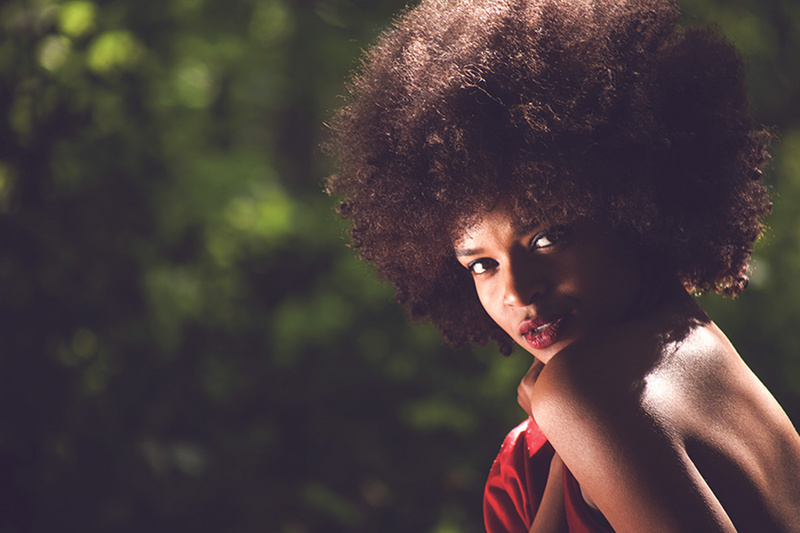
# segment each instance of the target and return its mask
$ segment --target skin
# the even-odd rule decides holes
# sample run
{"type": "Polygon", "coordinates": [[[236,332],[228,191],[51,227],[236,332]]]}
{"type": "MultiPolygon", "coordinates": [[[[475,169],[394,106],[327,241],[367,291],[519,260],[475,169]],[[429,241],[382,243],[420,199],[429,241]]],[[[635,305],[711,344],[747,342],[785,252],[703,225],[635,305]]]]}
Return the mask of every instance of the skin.
{"type": "Polygon", "coordinates": [[[549,228],[535,227],[531,228],[517,227],[507,208],[500,205],[480,218],[456,243],[456,256],[461,264],[472,272],[479,299],[490,317],[519,344],[545,364],[558,352],[576,339],[626,318],[643,292],[637,260],[632,251],[608,234],[607,229],[588,221],[580,222],[566,232],[549,228]],[[519,332],[521,321],[539,316],[564,317],[556,342],[544,349],[533,349],[519,332]]]}
{"type": "Polygon", "coordinates": [[[579,221],[568,231],[545,227],[519,228],[503,203],[483,215],[454,242],[457,259],[473,273],[477,294],[488,315],[538,361],[520,385],[519,402],[534,416],[556,451],[540,513],[530,531],[564,531],[564,517],[560,470],[562,461],[578,481],[587,503],[601,512],[617,532],[800,531],[800,437],[777,402],[743,362],[725,336],[700,309],[675,278],[653,275],[636,251],[610,228],[595,222],[579,221]],[[556,335],[542,348],[533,347],[520,333],[520,323],[543,315],[562,319],[556,335]]]}

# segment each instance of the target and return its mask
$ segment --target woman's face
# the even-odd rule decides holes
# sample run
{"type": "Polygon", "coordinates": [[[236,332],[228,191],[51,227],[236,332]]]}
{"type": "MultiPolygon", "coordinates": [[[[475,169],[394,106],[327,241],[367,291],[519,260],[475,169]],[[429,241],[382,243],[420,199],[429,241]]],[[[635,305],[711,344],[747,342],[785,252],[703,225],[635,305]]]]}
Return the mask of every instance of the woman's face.
{"type": "Polygon", "coordinates": [[[520,345],[544,363],[548,362],[553,355],[577,339],[629,318],[634,311],[642,288],[638,255],[632,247],[625,247],[619,238],[605,226],[586,220],[567,226],[553,226],[519,227],[509,209],[501,204],[481,217],[458,237],[454,245],[457,259],[472,274],[479,299],[490,317],[520,345]]]}

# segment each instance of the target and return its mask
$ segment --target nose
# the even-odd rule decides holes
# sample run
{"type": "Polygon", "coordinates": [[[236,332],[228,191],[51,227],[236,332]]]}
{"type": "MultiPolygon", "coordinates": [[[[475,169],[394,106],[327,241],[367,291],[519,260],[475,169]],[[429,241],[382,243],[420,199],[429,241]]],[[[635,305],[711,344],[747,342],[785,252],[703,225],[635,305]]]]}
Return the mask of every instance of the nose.
{"type": "Polygon", "coordinates": [[[526,260],[522,258],[512,258],[504,272],[505,276],[504,283],[504,304],[513,307],[522,307],[530,305],[540,295],[546,290],[546,280],[542,268],[538,268],[530,260],[526,260]]]}

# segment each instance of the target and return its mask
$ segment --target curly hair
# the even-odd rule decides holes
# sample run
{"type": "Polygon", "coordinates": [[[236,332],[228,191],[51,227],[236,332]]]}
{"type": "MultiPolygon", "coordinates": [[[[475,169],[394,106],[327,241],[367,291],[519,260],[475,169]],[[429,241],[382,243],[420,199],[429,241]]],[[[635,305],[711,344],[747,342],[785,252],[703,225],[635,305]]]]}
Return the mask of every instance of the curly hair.
{"type": "Polygon", "coordinates": [[[339,163],[339,173],[327,179],[329,193],[343,196],[339,214],[353,221],[353,246],[396,286],[398,298],[415,318],[428,317],[451,343],[496,341],[503,353],[510,353],[513,342],[482,310],[469,273],[455,261],[453,239],[481,211],[490,210],[500,198],[507,198],[519,219],[548,225],[588,217],[604,220],[627,235],[679,278],[689,290],[736,295],[746,287],[749,256],[771,206],[758,169],[766,163],[770,133],[752,129],[743,65],[733,46],[711,29],[681,29],[678,12],[672,0],[423,0],[418,6],[406,9],[368,52],[349,84],[349,98],[331,121],[331,148],[339,163]]]}

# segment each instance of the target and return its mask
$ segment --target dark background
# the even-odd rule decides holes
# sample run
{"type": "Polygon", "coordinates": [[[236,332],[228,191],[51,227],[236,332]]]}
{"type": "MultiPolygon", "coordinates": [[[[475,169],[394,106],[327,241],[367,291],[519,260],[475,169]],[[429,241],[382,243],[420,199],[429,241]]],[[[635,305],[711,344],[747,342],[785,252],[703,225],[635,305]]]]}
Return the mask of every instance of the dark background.
{"type": "MultiPolygon", "coordinates": [[[[481,495],[486,474],[505,433],[525,416],[516,405],[516,384],[531,360],[520,352],[505,360],[492,348],[455,350],[445,346],[431,326],[409,324],[388,287],[345,246],[347,226],[333,214],[334,202],[322,193],[321,181],[333,167],[319,149],[325,119],[338,104],[346,75],[401,2],[390,0],[135,0],[101,1],[6,0],[0,4],[0,533],[66,531],[99,532],[482,532],[481,495]]],[[[683,4],[689,24],[715,23],[738,44],[747,60],[757,121],[780,129],[769,179],[777,207],[756,253],[751,287],[739,300],[706,299],[706,306],[797,423],[800,419],[800,230],[796,207],[800,191],[800,4],[793,0],[686,0],[683,4]]]]}

